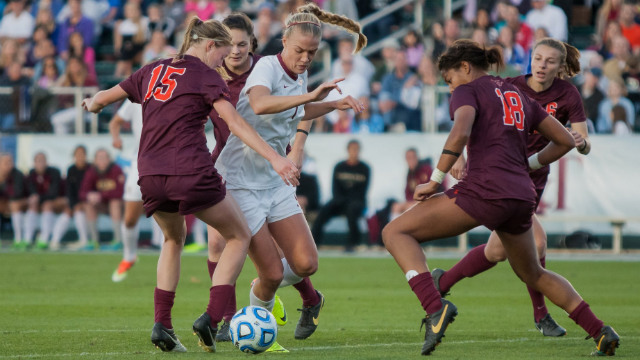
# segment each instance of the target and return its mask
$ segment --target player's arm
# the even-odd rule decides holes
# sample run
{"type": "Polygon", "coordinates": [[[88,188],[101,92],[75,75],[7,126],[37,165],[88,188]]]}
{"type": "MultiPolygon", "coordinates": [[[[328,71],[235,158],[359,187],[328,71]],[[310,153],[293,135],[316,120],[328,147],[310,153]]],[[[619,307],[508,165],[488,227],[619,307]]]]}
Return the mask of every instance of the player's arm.
{"type": "Polygon", "coordinates": [[[431,195],[435,193],[442,182],[447,172],[449,172],[458,159],[467,143],[469,137],[475,120],[476,113],[476,109],[469,105],[458,107],[454,114],[454,124],[445,143],[443,151],[428,183],[417,186],[414,193],[414,200],[419,201],[423,201],[431,195]]]}
{"type": "Polygon", "coordinates": [[[539,152],[534,154],[529,157],[529,166],[531,170],[536,170],[557,160],[575,147],[575,142],[574,138],[570,132],[552,116],[548,116],[537,126],[537,131],[551,142],[539,152]]]}
{"type": "Polygon", "coordinates": [[[122,140],[120,136],[121,129],[122,125],[126,120],[116,113],[110,121],[109,124],[109,131],[111,135],[112,139],[112,146],[117,149],[122,149],[122,140]]]}
{"type": "Polygon", "coordinates": [[[321,101],[328,95],[331,90],[336,89],[340,92],[337,82],[344,80],[343,78],[330,81],[322,84],[312,92],[306,93],[301,95],[289,96],[282,96],[272,95],[270,89],[265,86],[259,85],[254,86],[247,90],[250,105],[256,115],[273,114],[285,111],[292,108],[312,102],[321,101]]]}
{"type": "Polygon", "coordinates": [[[582,121],[584,122],[571,123],[571,131],[570,131],[574,138],[575,142],[575,147],[581,154],[586,155],[590,153],[591,147],[591,142],[589,139],[587,121],[582,121]]]}
{"type": "Polygon", "coordinates": [[[297,130],[291,150],[287,156],[300,170],[304,160],[304,146],[309,135],[310,130],[312,126],[312,120],[310,121],[301,121],[298,125],[297,130]]]}
{"type": "Polygon", "coordinates": [[[231,132],[260,155],[270,162],[275,171],[279,174],[286,184],[296,186],[300,185],[298,179],[300,175],[299,171],[295,164],[286,158],[281,156],[261,138],[259,134],[242,118],[230,102],[221,98],[213,102],[213,106],[220,116],[227,124],[231,132]]]}
{"type": "Polygon", "coordinates": [[[342,99],[336,101],[320,102],[309,103],[305,105],[305,114],[302,120],[311,120],[317,118],[326,114],[334,110],[342,110],[353,109],[357,113],[361,113],[364,109],[364,105],[359,101],[349,95],[342,99]]]}
{"type": "Polygon", "coordinates": [[[124,99],[128,96],[126,92],[119,85],[115,85],[115,86],[107,90],[103,90],[98,92],[91,98],[83,100],[82,107],[88,111],[95,113],[98,113],[106,106],[110,104],[124,99]]]}

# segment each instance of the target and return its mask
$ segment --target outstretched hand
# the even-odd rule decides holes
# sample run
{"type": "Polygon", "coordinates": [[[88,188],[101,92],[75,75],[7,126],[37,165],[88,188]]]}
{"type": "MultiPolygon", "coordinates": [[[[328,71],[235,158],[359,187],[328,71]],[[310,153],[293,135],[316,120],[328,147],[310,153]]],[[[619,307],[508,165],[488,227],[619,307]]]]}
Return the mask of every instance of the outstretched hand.
{"type": "Polygon", "coordinates": [[[323,83],[319,86],[313,91],[312,90],[311,94],[313,98],[312,101],[320,101],[326,98],[331,91],[335,89],[342,95],[342,91],[337,84],[346,78],[339,78],[323,83]]]}
{"type": "Polygon", "coordinates": [[[288,185],[294,186],[298,186],[299,184],[300,171],[294,162],[285,157],[280,156],[271,163],[275,171],[280,175],[284,182],[288,185]]]}
{"type": "Polygon", "coordinates": [[[356,112],[354,113],[359,113],[365,110],[365,108],[364,104],[356,99],[349,95],[342,99],[338,100],[336,104],[337,104],[336,109],[339,110],[343,110],[352,109],[356,112]]]}

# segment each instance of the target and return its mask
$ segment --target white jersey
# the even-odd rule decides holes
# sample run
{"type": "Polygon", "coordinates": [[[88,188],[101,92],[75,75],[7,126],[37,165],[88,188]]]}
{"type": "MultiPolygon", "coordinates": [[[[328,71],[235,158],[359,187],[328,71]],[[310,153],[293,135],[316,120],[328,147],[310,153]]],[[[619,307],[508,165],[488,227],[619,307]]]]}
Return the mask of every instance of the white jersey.
{"type": "Polygon", "coordinates": [[[133,103],[129,100],[127,98],[117,112],[117,114],[126,121],[130,122],[132,131],[135,141],[134,146],[133,159],[137,160],[137,156],[138,152],[141,135],[142,127],[142,105],[135,103],[133,103]]]}
{"type": "MultiPolygon", "coordinates": [[[[260,59],[249,76],[240,94],[236,108],[239,113],[278,154],[286,156],[286,147],[294,136],[299,122],[304,116],[304,104],[276,114],[256,115],[249,103],[247,91],[256,86],[266,86],[274,96],[297,96],[307,93],[307,73],[299,75],[294,79],[295,74],[285,71],[284,64],[281,64],[278,56],[267,56],[260,59]]],[[[274,171],[269,162],[245,144],[236,136],[231,134],[216,163],[216,167],[226,182],[227,189],[253,189],[258,190],[274,188],[284,183],[279,175],[274,171]]]]}

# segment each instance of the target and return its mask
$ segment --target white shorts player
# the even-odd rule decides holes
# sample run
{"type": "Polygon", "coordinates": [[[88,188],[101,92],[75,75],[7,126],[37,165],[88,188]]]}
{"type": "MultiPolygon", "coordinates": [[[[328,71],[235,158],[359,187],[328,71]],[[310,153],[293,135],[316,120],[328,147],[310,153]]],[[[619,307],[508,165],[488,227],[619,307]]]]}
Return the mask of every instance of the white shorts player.
{"type": "Polygon", "coordinates": [[[126,201],[142,201],[142,196],[139,185],[137,184],[138,178],[137,158],[142,128],[142,108],[140,104],[131,103],[127,98],[118,111],[117,114],[126,121],[131,123],[132,131],[135,141],[131,158],[131,165],[127,173],[127,177],[125,185],[123,200],[126,201]]]}

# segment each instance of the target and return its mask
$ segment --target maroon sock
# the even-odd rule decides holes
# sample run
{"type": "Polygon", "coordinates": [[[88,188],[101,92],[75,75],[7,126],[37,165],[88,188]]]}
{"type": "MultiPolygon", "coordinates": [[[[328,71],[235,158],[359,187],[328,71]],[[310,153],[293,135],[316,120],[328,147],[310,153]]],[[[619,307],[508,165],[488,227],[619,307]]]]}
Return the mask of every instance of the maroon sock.
{"type": "Polygon", "coordinates": [[[226,322],[230,322],[232,317],[235,315],[236,311],[236,305],[237,307],[236,300],[235,287],[236,285],[234,283],[233,288],[233,292],[228,301],[227,306],[224,313],[223,318],[226,322]]]}
{"type": "Polygon", "coordinates": [[[172,329],[171,314],[171,310],[173,306],[175,297],[175,292],[166,291],[156,287],[154,293],[155,323],[159,322],[168,329],[172,329]]]}
{"type": "MultiPolygon", "coordinates": [[[[536,323],[537,323],[548,314],[548,310],[545,303],[544,295],[531,287],[527,286],[528,291],[532,302],[534,314],[534,319],[536,323]]],[[[542,267],[545,268],[546,262],[544,256],[540,260],[542,267]]]]}
{"type": "Polygon", "coordinates": [[[206,311],[209,315],[211,319],[211,326],[215,328],[222,319],[226,308],[230,298],[235,295],[235,289],[233,285],[222,285],[212,286],[210,289],[210,299],[206,311]]]}
{"type": "Polygon", "coordinates": [[[466,277],[472,277],[489,269],[495,266],[497,264],[489,261],[485,256],[484,251],[486,244],[483,244],[474,248],[455,265],[441,276],[439,282],[440,290],[447,293],[454,284],[466,277]]]}
{"type": "Polygon", "coordinates": [[[210,280],[212,278],[217,265],[217,262],[211,262],[211,261],[207,259],[207,263],[210,280]]]}
{"type": "Polygon", "coordinates": [[[435,287],[430,272],[425,272],[414,277],[409,280],[409,285],[418,298],[427,314],[432,314],[438,311],[442,308],[442,302],[440,294],[435,287]]]}
{"type": "Polygon", "coordinates": [[[596,338],[600,335],[600,331],[604,325],[603,321],[597,318],[590,308],[588,304],[583,300],[569,315],[569,317],[586,331],[591,337],[596,338]]]}
{"type": "Polygon", "coordinates": [[[303,280],[298,283],[292,286],[298,290],[303,301],[303,306],[308,307],[314,306],[318,304],[321,300],[317,292],[314,288],[309,278],[305,277],[303,280]]]}

